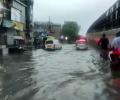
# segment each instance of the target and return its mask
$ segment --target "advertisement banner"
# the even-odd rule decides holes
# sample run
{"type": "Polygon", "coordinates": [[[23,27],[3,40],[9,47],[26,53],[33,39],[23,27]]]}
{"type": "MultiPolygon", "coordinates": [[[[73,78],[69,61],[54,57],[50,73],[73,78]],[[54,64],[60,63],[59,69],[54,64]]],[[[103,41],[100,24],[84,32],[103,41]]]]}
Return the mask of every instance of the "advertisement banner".
{"type": "Polygon", "coordinates": [[[3,20],[3,27],[11,28],[13,26],[12,21],[7,20],[3,20]]]}
{"type": "Polygon", "coordinates": [[[13,24],[13,28],[20,31],[23,31],[24,27],[23,23],[18,22],[14,21],[11,23],[13,24]]]}
{"type": "Polygon", "coordinates": [[[21,22],[21,14],[20,10],[13,8],[11,8],[11,20],[12,20],[16,21],[21,22]]]}

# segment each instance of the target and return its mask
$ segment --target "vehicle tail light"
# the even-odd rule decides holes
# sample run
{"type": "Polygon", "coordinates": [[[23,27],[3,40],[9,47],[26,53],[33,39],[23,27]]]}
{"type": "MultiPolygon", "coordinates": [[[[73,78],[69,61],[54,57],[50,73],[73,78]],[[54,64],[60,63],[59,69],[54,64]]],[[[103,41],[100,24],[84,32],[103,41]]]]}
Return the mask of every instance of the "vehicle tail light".
{"type": "Polygon", "coordinates": [[[86,42],[86,40],[84,39],[82,39],[80,40],[79,41],[80,44],[85,44],[86,42]]]}

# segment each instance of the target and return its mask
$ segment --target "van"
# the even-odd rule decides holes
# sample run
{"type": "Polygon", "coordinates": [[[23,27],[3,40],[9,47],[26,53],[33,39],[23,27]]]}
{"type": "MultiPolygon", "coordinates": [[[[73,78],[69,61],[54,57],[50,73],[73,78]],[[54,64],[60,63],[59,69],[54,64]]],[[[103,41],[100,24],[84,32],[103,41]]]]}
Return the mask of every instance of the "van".
{"type": "Polygon", "coordinates": [[[62,49],[62,47],[58,40],[56,39],[48,39],[50,40],[46,40],[45,45],[45,49],[48,50],[57,50],[62,49]]]}

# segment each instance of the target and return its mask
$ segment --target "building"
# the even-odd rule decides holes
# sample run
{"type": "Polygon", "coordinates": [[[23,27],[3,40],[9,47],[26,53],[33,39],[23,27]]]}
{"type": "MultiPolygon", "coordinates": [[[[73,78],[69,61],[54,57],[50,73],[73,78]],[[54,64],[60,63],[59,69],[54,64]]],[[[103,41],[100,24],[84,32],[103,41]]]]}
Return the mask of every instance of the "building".
{"type": "Polygon", "coordinates": [[[34,27],[35,31],[40,32],[47,32],[49,36],[50,35],[53,36],[58,39],[60,38],[61,30],[61,25],[59,24],[57,24],[49,22],[34,22],[34,27]]]}
{"type": "Polygon", "coordinates": [[[24,38],[25,40],[30,39],[31,39],[32,28],[33,16],[33,0],[1,0],[0,3],[0,45],[8,45],[8,39],[9,41],[11,37],[12,39],[12,36],[20,36],[24,38]]]}
{"type": "Polygon", "coordinates": [[[7,3],[3,0],[0,1],[0,48],[1,46],[6,44],[5,33],[7,29],[6,27],[3,27],[3,21],[4,21],[4,19],[11,19],[9,18],[10,16],[9,10],[8,10],[10,7],[9,5],[10,4],[10,1],[7,3]],[[7,11],[8,13],[6,13],[7,11]],[[9,3],[9,4],[8,4],[9,3]]]}
{"type": "MultiPolygon", "coordinates": [[[[26,36],[28,39],[32,39],[33,37],[33,23],[34,25],[33,20],[33,4],[34,4],[33,0],[26,0],[27,1],[25,2],[27,6],[26,9],[26,36]]],[[[22,1],[26,1],[24,0],[22,0],[22,1]]]]}
{"type": "Polygon", "coordinates": [[[52,36],[57,37],[55,38],[59,39],[61,34],[61,29],[62,29],[60,24],[52,24],[52,29],[51,30],[52,36]]]}

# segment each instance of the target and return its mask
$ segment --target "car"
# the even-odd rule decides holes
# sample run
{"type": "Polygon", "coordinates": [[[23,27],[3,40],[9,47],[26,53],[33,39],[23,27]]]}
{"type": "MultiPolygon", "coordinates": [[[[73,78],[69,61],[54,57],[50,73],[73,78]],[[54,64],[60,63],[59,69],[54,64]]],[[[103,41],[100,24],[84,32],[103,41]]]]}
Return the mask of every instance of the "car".
{"type": "Polygon", "coordinates": [[[83,50],[88,49],[87,40],[86,38],[81,38],[78,40],[76,40],[76,49],[79,50],[83,50]]]}
{"type": "Polygon", "coordinates": [[[48,39],[47,41],[46,39],[45,45],[45,49],[48,50],[58,50],[62,49],[62,47],[58,40],[56,39],[48,39]]]}

